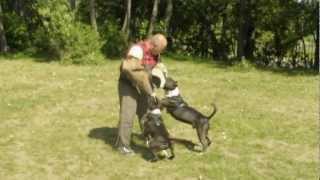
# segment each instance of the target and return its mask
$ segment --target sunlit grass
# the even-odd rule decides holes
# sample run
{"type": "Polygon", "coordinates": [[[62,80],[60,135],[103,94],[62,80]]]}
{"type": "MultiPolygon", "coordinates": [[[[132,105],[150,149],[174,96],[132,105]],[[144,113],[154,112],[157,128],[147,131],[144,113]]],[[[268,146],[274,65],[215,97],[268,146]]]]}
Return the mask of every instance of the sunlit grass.
{"type": "MultiPolygon", "coordinates": [[[[138,135],[140,131],[136,122],[133,138],[137,155],[133,157],[123,156],[113,150],[112,146],[118,121],[118,104],[117,85],[119,61],[111,61],[102,66],[64,66],[57,63],[38,63],[29,58],[13,61],[4,58],[0,62],[0,179],[169,179],[313,179],[317,179],[318,131],[318,95],[317,76],[306,74],[294,74],[260,70],[250,67],[244,70],[238,67],[229,67],[207,62],[195,63],[191,61],[177,61],[167,58],[164,60],[169,70],[169,75],[178,80],[181,92],[187,102],[206,114],[210,114],[212,101],[216,102],[219,110],[211,125],[210,135],[213,140],[213,144],[206,153],[201,154],[191,151],[182,144],[175,144],[176,158],[172,161],[163,161],[156,163],[150,163],[146,160],[149,155],[138,135]]],[[[173,137],[198,143],[195,130],[174,120],[164,112],[164,119],[173,137]]]]}

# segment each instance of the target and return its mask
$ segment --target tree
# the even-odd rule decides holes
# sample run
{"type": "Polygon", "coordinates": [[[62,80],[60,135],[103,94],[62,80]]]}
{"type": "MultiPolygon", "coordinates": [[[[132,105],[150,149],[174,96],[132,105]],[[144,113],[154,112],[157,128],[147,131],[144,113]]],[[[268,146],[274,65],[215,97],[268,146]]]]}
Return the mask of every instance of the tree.
{"type": "Polygon", "coordinates": [[[111,1],[99,0],[0,0],[2,9],[0,23],[0,41],[3,51],[9,47],[16,50],[35,49],[41,49],[48,53],[58,51],[62,59],[81,43],[87,47],[85,37],[81,42],[77,42],[84,33],[80,32],[83,26],[90,29],[83,30],[96,35],[92,39],[101,38],[103,45],[107,44],[109,48],[104,48],[103,53],[107,49],[112,51],[118,48],[115,54],[120,55],[126,49],[128,40],[135,41],[151,34],[160,28],[167,34],[169,43],[168,47],[169,51],[218,60],[225,61],[233,61],[236,57],[254,60],[259,64],[268,65],[274,64],[291,67],[303,65],[308,68],[312,62],[315,69],[319,69],[318,60],[312,61],[319,58],[319,48],[312,48],[319,43],[319,36],[316,32],[318,27],[317,10],[318,0],[301,0],[273,1],[263,0],[259,1],[249,0],[185,0],[181,1],[165,0],[154,0],[150,1],[140,0],[115,0],[111,1]],[[99,26],[99,35],[97,30],[99,26]]]}
{"type": "Polygon", "coordinates": [[[98,27],[97,29],[96,14],[96,10],[95,6],[96,6],[95,0],[90,0],[90,20],[92,28],[96,31],[97,31],[98,27]]]}
{"type": "Polygon", "coordinates": [[[148,35],[149,36],[151,36],[153,32],[154,28],[158,13],[158,8],[160,0],[154,0],[153,8],[149,24],[148,35]]]}
{"type": "Polygon", "coordinates": [[[72,10],[75,10],[76,8],[76,0],[69,0],[70,6],[72,10]]]}
{"type": "Polygon", "coordinates": [[[170,34],[169,31],[170,26],[170,22],[173,12],[173,4],[172,0],[167,0],[166,10],[165,15],[165,21],[164,19],[165,25],[165,30],[168,36],[170,34]]]}
{"type": "Polygon", "coordinates": [[[316,2],[316,8],[315,13],[316,11],[315,15],[316,19],[316,30],[315,47],[315,61],[314,66],[315,70],[319,72],[320,71],[319,66],[319,28],[320,24],[319,17],[320,19],[319,7],[320,9],[319,4],[319,2],[316,2]]]}
{"type": "Polygon", "coordinates": [[[122,32],[125,36],[126,40],[128,40],[130,32],[130,28],[131,14],[131,10],[132,2],[131,0],[127,0],[127,4],[125,17],[121,30],[122,32]]]}
{"type": "Polygon", "coordinates": [[[255,28],[252,17],[253,7],[253,3],[249,0],[240,0],[239,5],[239,25],[238,44],[238,51],[237,49],[238,54],[238,58],[244,58],[242,57],[248,58],[252,58],[253,54],[254,47],[254,43],[252,39],[252,36],[254,32],[255,28]]]}
{"type": "Polygon", "coordinates": [[[0,2],[0,51],[3,52],[7,52],[9,49],[7,42],[6,35],[5,36],[5,31],[3,23],[3,15],[2,6],[0,2]]]}
{"type": "Polygon", "coordinates": [[[18,15],[23,16],[23,4],[24,2],[20,0],[13,0],[14,5],[14,9],[15,11],[18,15]]]}
{"type": "Polygon", "coordinates": [[[238,58],[244,58],[244,54],[245,38],[245,20],[246,12],[245,14],[246,1],[248,0],[240,0],[239,5],[239,26],[238,43],[237,54],[238,58]]]}

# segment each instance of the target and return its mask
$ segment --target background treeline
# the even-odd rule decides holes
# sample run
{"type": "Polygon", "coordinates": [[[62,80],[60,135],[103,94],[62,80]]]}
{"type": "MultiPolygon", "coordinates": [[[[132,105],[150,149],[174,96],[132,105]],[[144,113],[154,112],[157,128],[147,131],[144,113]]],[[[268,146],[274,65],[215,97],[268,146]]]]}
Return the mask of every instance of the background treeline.
{"type": "Polygon", "coordinates": [[[318,68],[319,64],[317,60],[319,51],[316,46],[319,42],[318,30],[319,26],[318,16],[319,12],[318,0],[114,0],[110,1],[104,0],[0,0],[0,52],[41,52],[67,63],[84,64],[96,64],[102,61],[101,54],[110,57],[119,57],[123,55],[128,45],[146,37],[152,33],[161,32],[166,34],[170,42],[167,52],[200,57],[231,63],[242,59],[246,59],[265,66],[274,66],[318,68]]]}

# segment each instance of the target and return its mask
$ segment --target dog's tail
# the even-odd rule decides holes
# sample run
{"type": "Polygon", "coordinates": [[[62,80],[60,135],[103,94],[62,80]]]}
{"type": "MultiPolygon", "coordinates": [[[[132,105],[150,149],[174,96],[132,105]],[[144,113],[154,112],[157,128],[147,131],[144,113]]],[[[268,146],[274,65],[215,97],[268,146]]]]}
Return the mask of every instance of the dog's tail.
{"type": "Polygon", "coordinates": [[[213,108],[214,108],[212,113],[207,117],[209,120],[215,115],[217,111],[217,107],[216,107],[215,103],[212,103],[213,108]]]}

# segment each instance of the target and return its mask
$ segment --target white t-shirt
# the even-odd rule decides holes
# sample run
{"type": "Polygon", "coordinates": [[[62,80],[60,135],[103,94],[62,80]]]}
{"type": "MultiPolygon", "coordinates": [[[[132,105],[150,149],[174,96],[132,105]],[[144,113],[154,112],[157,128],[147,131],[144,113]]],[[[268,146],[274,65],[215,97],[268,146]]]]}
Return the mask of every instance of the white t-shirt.
{"type": "Polygon", "coordinates": [[[133,45],[129,50],[128,55],[127,53],[128,58],[130,56],[136,58],[138,60],[142,60],[143,58],[143,51],[142,47],[141,47],[138,45],[133,45]]]}

